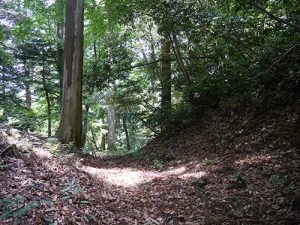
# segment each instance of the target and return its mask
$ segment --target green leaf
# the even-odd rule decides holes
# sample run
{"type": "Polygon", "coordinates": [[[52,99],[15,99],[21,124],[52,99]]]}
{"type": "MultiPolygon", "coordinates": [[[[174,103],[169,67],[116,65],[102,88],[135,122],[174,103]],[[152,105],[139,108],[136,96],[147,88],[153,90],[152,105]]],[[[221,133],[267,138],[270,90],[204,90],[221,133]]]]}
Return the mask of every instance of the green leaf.
{"type": "Polygon", "coordinates": [[[79,202],[79,203],[84,204],[90,204],[90,202],[86,200],[82,200],[80,201],[79,202]]]}
{"type": "Polygon", "coordinates": [[[72,195],[67,195],[62,197],[64,198],[62,199],[67,199],[72,198],[72,195]]]}
{"type": "Polygon", "coordinates": [[[29,203],[23,207],[19,208],[15,210],[8,211],[8,212],[3,214],[0,218],[3,219],[8,218],[12,218],[20,216],[30,211],[34,208],[40,205],[39,202],[35,201],[33,201],[29,203]]]}

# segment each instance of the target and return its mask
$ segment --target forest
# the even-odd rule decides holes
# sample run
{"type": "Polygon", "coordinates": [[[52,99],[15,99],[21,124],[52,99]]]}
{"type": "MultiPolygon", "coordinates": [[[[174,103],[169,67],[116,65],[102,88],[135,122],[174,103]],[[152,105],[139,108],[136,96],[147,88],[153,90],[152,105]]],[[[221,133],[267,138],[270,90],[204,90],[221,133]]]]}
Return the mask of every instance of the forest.
{"type": "Polygon", "coordinates": [[[296,0],[53,0],[0,0],[0,224],[43,224],[47,225],[74,224],[147,224],[198,225],[300,224],[300,12],[300,1],[296,0]]]}

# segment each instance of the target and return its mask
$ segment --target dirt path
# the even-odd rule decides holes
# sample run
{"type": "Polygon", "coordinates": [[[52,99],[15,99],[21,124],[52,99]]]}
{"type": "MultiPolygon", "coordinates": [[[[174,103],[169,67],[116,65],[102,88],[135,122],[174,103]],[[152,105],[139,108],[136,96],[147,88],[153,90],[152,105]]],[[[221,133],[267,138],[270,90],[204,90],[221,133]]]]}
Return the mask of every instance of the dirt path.
{"type": "MultiPolygon", "coordinates": [[[[7,149],[1,154],[0,185],[0,224],[150,224],[281,224],[299,224],[299,165],[300,159],[298,151],[294,148],[287,151],[250,151],[233,154],[229,152],[222,154],[212,154],[206,153],[204,158],[190,155],[186,160],[176,157],[169,160],[163,161],[159,159],[147,163],[139,158],[127,157],[112,159],[103,159],[88,157],[81,158],[77,156],[55,153],[59,145],[48,143],[37,137],[20,131],[1,129],[0,150],[7,149]]],[[[186,147],[191,144],[186,142],[186,147]]]]}

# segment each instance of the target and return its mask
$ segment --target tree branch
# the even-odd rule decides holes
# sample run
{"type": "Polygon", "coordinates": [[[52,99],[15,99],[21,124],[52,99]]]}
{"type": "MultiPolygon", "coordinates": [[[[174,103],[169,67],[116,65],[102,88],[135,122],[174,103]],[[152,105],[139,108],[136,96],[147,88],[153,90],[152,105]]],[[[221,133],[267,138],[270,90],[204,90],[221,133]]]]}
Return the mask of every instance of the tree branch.
{"type": "MultiPolygon", "coordinates": [[[[135,65],[129,67],[118,69],[117,69],[113,72],[120,72],[130,70],[136,68],[143,67],[158,63],[162,61],[164,59],[157,59],[159,60],[155,60],[150,62],[143,63],[139,63],[135,65]]],[[[181,59],[191,60],[206,59],[210,59],[213,57],[211,56],[203,56],[201,57],[185,57],[181,59]]],[[[175,58],[170,58],[170,61],[177,61],[177,59],[175,58]]]]}
{"type": "Polygon", "coordinates": [[[33,59],[39,61],[43,60],[47,62],[54,63],[56,62],[53,60],[48,59],[44,59],[43,57],[32,56],[21,53],[18,52],[20,52],[19,49],[12,47],[7,46],[3,43],[0,42],[0,45],[4,47],[6,49],[12,51],[12,53],[17,57],[21,57],[19,58],[23,57],[29,59],[33,59]]]}
{"type": "Polygon", "coordinates": [[[260,10],[265,13],[271,18],[277,21],[278,22],[282,23],[294,28],[297,32],[300,32],[300,26],[296,24],[290,23],[290,22],[275,15],[258,5],[254,3],[250,3],[250,5],[260,10]]]}
{"type": "Polygon", "coordinates": [[[258,74],[259,76],[263,75],[267,73],[278,63],[285,57],[294,49],[298,46],[300,46],[300,44],[296,44],[294,45],[290,48],[282,55],[275,61],[274,61],[270,67],[266,70],[265,71],[258,74]]]}

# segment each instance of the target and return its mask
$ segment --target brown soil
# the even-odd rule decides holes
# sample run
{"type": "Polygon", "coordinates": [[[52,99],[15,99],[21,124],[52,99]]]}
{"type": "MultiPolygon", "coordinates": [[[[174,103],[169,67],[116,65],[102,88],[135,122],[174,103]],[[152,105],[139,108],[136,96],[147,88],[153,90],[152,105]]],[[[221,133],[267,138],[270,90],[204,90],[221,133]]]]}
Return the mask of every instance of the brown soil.
{"type": "Polygon", "coordinates": [[[56,145],[47,143],[37,136],[3,127],[1,128],[0,151],[0,224],[175,224],[234,224],[300,224],[300,166],[300,157],[295,134],[299,131],[299,103],[292,106],[260,113],[251,111],[224,113],[211,111],[206,113],[202,121],[172,135],[155,139],[137,153],[125,156],[105,158],[84,157],[55,153],[56,145]]]}

